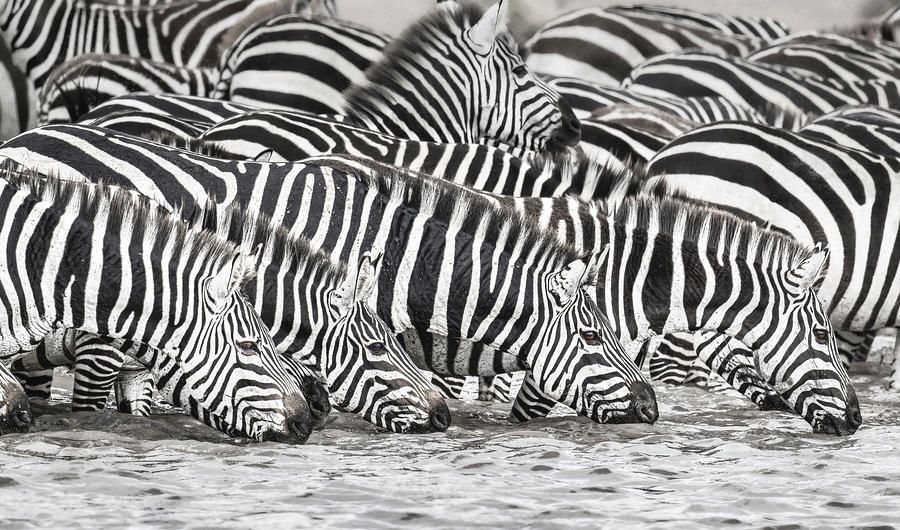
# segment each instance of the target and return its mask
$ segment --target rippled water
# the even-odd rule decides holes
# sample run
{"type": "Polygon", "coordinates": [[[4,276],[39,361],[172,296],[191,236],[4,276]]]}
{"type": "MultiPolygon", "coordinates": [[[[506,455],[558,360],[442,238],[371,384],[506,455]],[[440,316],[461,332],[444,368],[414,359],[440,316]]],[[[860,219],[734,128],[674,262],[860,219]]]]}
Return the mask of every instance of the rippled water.
{"type": "Polygon", "coordinates": [[[814,435],[803,421],[788,414],[755,412],[739,399],[690,388],[658,387],[662,419],[657,425],[601,426],[576,418],[545,419],[520,426],[506,424],[503,406],[451,401],[455,425],[445,434],[408,436],[380,433],[353,417],[340,415],[302,447],[233,442],[185,416],[165,413],[146,420],[111,413],[69,415],[51,412],[40,417],[34,433],[0,437],[0,526],[102,527],[143,526],[161,527],[272,528],[306,525],[338,527],[452,526],[547,527],[694,524],[698,526],[799,524],[841,527],[900,524],[900,397],[884,389],[886,371],[866,365],[854,373],[866,423],[855,436],[844,438],[814,435]]]}

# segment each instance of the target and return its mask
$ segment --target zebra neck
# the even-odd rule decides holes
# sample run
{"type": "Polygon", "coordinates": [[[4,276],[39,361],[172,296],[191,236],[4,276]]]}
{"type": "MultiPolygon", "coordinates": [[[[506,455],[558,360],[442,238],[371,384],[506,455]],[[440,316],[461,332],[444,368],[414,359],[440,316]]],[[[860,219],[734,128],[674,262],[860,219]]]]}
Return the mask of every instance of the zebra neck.
{"type": "Polygon", "coordinates": [[[703,242],[684,240],[646,228],[628,228],[621,224],[614,224],[606,233],[612,232],[608,269],[610,275],[600,283],[599,301],[607,303],[608,315],[614,318],[623,342],[642,342],[653,335],[681,332],[714,331],[743,341],[749,329],[763,318],[762,313],[771,295],[764,290],[776,280],[762,278],[767,272],[758,264],[746,259],[733,247],[730,255],[718,255],[714,241],[708,246],[703,242]]]}

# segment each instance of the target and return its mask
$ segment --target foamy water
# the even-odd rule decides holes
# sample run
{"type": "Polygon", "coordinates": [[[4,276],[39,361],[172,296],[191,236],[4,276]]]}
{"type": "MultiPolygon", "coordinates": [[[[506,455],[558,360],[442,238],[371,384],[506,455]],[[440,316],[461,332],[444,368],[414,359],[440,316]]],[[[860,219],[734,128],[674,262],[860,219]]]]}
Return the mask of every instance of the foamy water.
{"type": "Polygon", "coordinates": [[[146,420],[112,413],[42,415],[33,433],[0,437],[0,526],[216,528],[349,527],[441,526],[540,527],[718,525],[820,525],[836,527],[900,524],[900,397],[884,389],[886,370],[866,366],[853,373],[866,421],[856,435],[843,438],[812,434],[807,424],[791,414],[754,411],[741,400],[694,388],[657,386],[662,418],[656,425],[603,426],[578,418],[555,418],[518,425],[506,424],[504,406],[451,401],[455,423],[447,433],[408,436],[379,432],[352,416],[333,414],[333,421],[302,447],[234,442],[181,414],[162,414],[146,420]]]}

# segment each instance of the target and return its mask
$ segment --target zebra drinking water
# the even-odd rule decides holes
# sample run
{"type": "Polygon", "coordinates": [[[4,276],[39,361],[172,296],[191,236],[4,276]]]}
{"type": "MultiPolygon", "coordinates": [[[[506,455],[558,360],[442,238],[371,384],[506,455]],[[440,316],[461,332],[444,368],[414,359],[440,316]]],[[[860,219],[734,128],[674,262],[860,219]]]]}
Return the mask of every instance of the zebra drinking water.
{"type": "Polygon", "coordinates": [[[25,391],[4,363],[0,361],[0,435],[12,432],[27,432],[33,422],[33,417],[27,395],[25,391]]]}
{"type": "Polygon", "coordinates": [[[5,248],[18,250],[0,265],[0,281],[6,302],[0,306],[0,357],[12,361],[39,343],[50,331],[61,326],[115,337],[134,339],[162,351],[180,365],[190,383],[185,390],[229,431],[260,440],[270,439],[295,443],[304,441],[311,429],[308,407],[299,386],[289,378],[275,352],[271,337],[238,289],[255,259],[242,254],[240,248],[205,232],[195,232],[163,212],[128,194],[103,187],[90,189],[78,184],[22,176],[18,170],[7,167],[0,182],[0,207],[4,221],[0,232],[5,248]]]}

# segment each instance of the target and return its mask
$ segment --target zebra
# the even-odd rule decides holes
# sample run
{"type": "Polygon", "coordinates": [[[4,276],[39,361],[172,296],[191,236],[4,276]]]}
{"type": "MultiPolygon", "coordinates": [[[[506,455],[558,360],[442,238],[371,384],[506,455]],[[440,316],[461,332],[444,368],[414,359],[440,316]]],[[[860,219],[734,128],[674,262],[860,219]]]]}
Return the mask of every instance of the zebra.
{"type": "MultiPolygon", "coordinates": [[[[408,357],[386,326],[367,305],[374,283],[376,262],[365,256],[361,265],[350,273],[322,254],[312,251],[303,239],[292,237],[282,228],[275,226],[264,216],[253,219],[231,215],[218,230],[245,241],[252,241],[261,254],[260,272],[242,288],[272,335],[278,350],[310,361],[325,378],[332,397],[340,409],[356,414],[381,427],[397,432],[423,432],[446,429],[450,422],[448,409],[408,357]]],[[[77,360],[73,396],[73,410],[97,410],[104,407],[113,381],[124,360],[122,354],[109,345],[94,339],[75,336],[70,354],[57,355],[59,360],[30,362],[39,367],[69,364],[73,357],[77,360]]],[[[139,357],[142,352],[129,352],[132,357],[139,357]]]]}
{"type": "Polygon", "coordinates": [[[765,42],[758,38],[726,33],[697,24],[680,21],[668,15],[655,13],[648,9],[610,8],[593,8],[589,7],[559,16],[540,27],[525,44],[529,51],[527,63],[534,71],[543,75],[572,77],[607,86],[618,86],[638,64],[650,58],[666,53],[689,48],[695,48],[736,56],[744,56],[759,48],[765,42]]]}
{"type": "Polygon", "coordinates": [[[383,255],[375,296],[378,313],[397,333],[412,329],[494,349],[495,355],[468,350],[450,358],[431,349],[415,359],[421,368],[487,375],[529,368],[545,393],[557,399],[578,400],[576,411],[597,421],[652,421],[658,416],[653,391],[614,336],[590,294],[596,282],[595,272],[604,259],[603,247],[585,255],[544,236],[515,214],[497,209],[493,201],[458,186],[438,180],[385,172],[349,174],[313,165],[223,161],[88,126],[58,125],[34,129],[3,145],[0,155],[39,168],[55,168],[63,177],[86,178],[138,188],[163,205],[194,202],[210,195],[224,202],[234,201],[281,221],[291,233],[305,234],[314,246],[345,262],[355,263],[364,250],[379,250],[383,255]]]}
{"type": "Polygon", "coordinates": [[[214,67],[225,48],[246,28],[258,21],[276,14],[288,13],[292,7],[291,0],[197,0],[189,2],[164,2],[154,5],[127,6],[101,2],[86,2],[78,0],[9,0],[0,9],[0,34],[11,49],[14,63],[25,72],[37,91],[41,88],[54,67],[85,53],[118,54],[186,67],[214,67]]]}
{"type": "Polygon", "coordinates": [[[89,189],[80,184],[40,179],[7,166],[0,181],[0,205],[5,221],[0,232],[8,249],[19,249],[15,257],[0,263],[0,284],[4,293],[0,314],[0,356],[6,363],[33,349],[53,328],[66,327],[110,336],[137,340],[163,352],[180,366],[190,384],[183,389],[187,396],[206,409],[218,428],[255,439],[302,443],[311,431],[309,410],[299,386],[291,380],[277,357],[271,337],[238,289],[254,261],[237,247],[206,232],[190,230],[187,226],[136,197],[101,186],[89,189]]]}
{"type": "Polygon", "coordinates": [[[640,13],[661,18],[668,18],[678,22],[685,22],[705,27],[710,30],[729,35],[756,38],[768,41],[785,37],[791,34],[790,30],[781,22],[771,18],[726,15],[704,12],[700,12],[682,8],[638,4],[615,6],[609,9],[617,12],[632,13],[640,13]]]}
{"type": "MultiPolygon", "coordinates": [[[[650,182],[665,180],[667,184],[683,188],[688,196],[729,209],[747,217],[767,222],[794,235],[802,241],[824,241],[832,250],[828,272],[818,292],[821,298],[829,301],[827,309],[835,330],[861,333],[899,325],[900,299],[896,295],[900,278],[896,269],[896,240],[900,235],[900,220],[891,198],[897,185],[900,159],[870,153],[768,127],[742,123],[726,123],[700,128],[674,140],[649,163],[650,182]]],[[[898,371],[895,366],[895,385],[898,371]]]]}
{"type": "Polygon", "coordinates": [[[138,92],[176,94],[203,97],[209,95],[213,86],[213,73],[206,69],[193,69],[122,55],[108,55],[86,54],[65,62],[53,70],[39,93],[37,106],[38,124],[77,122],[81,116],[100,104],[116,96],[138,92]]]}
{"type": "Polygon", "coordinates": [[[789,129],[796,129],[808,122],[808,116],[796,110],[791,112],[768,105],[760,111],[719,96],[677,98],[670,95],[659,97],[647,95],[627,89],[602,86],[598,84],[571,78],[553,78],[548,80],[548,85],[560,93],[571,106],[578,118],[587,118],[595,115],[599,109],[622,104],[637,107],[653,109],[673,114],[684,119],[703,124],[734,120],[762,123],[789,129]]]}
{"type": "MultiPolygon", "coordinates": [[[[597,300],[629,354],[638,360],[641,344],[654,334],[665,334],[678,327],[724,332],[752,346],[755,366],[734,362],[727,351],[702,359],[758,401],[774,398],[764,387],[770,383],[793,409],[811,424],[816,432],[843,434],[855,432],[860,423],[858,400],[838,356],[830,322],[813,288],[829,256],[826,250],[803,247],[792,239],[694,203],[673,198],[630,197],[622,200],[611,214],[600,204],[583,202],[572,196],[554,199],[498,197],[500,203],[523,214],[526,219],[536,220],[542,229],[585,250],[607,245],[609,250],[598,281],[597,300]],[[742,373],[757,366],[765,378],[759,381],[742,373]]],[[[555,401],[542,396],[533,378],[527,375],[512,415],[521,420],[548,413],[555,401]]],[[[434,337],[420,334],[416,339],[424,344],[435,341],[434,337]]],[[[449,342],[441,348],[466,348],[449,342]]]]}
{"type": "Polygon", "coordinates": [[[820,115],[845,105],[867,103],[888,106],[900,104],[900,86],[897,81],[871,80],[863,82],[846,82],[835,79],[820,78],[807,71],[749,61],[739,58],[700,52],[687,51],[664,55],[649,60],[636,67],[622,84],[624,88],[643,94],[660,97],[686,97],[721,96],[735,103],[761,111],[772,106],[788,111],[820,115]]]}
{"type": "Polygon", "coordinates": [[[344,104],[343,92],[364,79],[364,72],[372,64],[381,60],[383,51],[391,41],[389,36],[340,20],[316,18],[298,15],[282,15],[262,22],[245,31],[227,50],[219,63],[216,74],[217,84],[211,97],[267,108],[303,111],[319,114],[336,114],[341,112],[344,104]]]}
{"type": "MultiPolygon", "coordinates": [[[[154,137],[166,137],[168,142],[177,141],[185,145],[202,135],[206,129],[206,125],[182,120],[153,112],[139,111],[128,111],[120,112],[91,120],[91,125],[105,128],[129,135],[149,138],[154,137]]],[[[261,154],[256,152],[255,156],[261,154]]]]}
{"type": "Polygon", "coordinates": [[[873,79],[888,81],[895,81],[900,75],[900,50],[891,50],[861,41],[830,34],[803,33],[773,42],[768,46],[748,56],[747,60],[759,63],[789,67],[797,71],[807,71],[822,78],[833,78],[848,82],[862,82],[873,79]]]}
{"type": "Polygon", "coordinates": [[[0,362],[0,436],[13,432],[27,432],[34,421],[27,395],[22,387],[4,363],[0,362]]]}
{"type": "Polygon", "coordinates": [[[519,148],[562,153],[580,140],[580,124],[566,103],[551,89],[528,69],[518,51],[518,44],[507,28],[509,3],[501,0],[484,12],[470,3],[440,2],[436,11],[413,24],[384,51],[383,59],[367,68],[364,79],[346,91],[342,112],[351,122],[363,127],[407,139],[448,143],[477,143],[483,140],[519,148]]]}
{"type": "Polygon", "coordinates": [[[844,107],[814,120],[799,130],[798,134],[815,140],[835,143],[844,147],[860,150],[888,157],[900,157],[900,112],[880,107],[868,105],[844,107]]]}
{"type": "Polygon", "coordinates": [[[97,106],[80,117],[79,123],[91,125],[98,120],[105,120],[124,113],[135,112],[151,113],[163,118],[174,118],[201,128],[206,128],[225,120],[247,112],[260,110],[256,107],[203,97],[165,94],[149,94],[137,93],[113,98],[97,106]]]}

